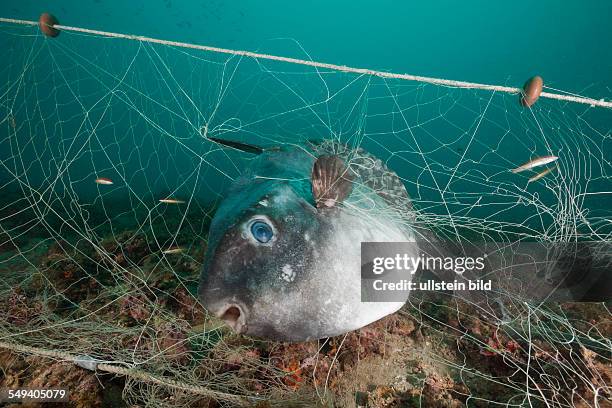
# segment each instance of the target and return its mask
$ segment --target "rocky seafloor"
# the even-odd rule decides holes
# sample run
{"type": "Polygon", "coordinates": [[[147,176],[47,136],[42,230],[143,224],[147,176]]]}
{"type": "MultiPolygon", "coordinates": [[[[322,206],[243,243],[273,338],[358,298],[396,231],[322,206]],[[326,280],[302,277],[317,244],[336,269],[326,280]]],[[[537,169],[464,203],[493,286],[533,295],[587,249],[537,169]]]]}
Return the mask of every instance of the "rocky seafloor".
{"type": "MultiPolygon", "coordinates": [[[[177,244],[184,252],[166,256],[159,253],[160,240],[167,243],[171,236],[140,229],[109,230],[97,247],[69,237],[64,241],[46,234],[3,240],[0,269],[6,279],[0,295],[0,313],[2,317],[2,340],[74,354],[85,353],[116,363],[139,361],[139,368],[179,382],[203,384],[216,391],[251,396],[239,404],[248,406],[479,407],[507,406],[562,407],[602,407],[611,406],[612,366],[610,362],[611,317],[607,304],[579,303],[548,305],[545,313],[515,305],[508,308],[515,318],[513,325],[497,325],[482,318],[474,307],[442,293],[431,293],[408,303],[401,311],[344,336],[296,344],[275,343],[235,335],[201,308],[194,296],[206,244],[205,236],[195,232],[183,234],[177,244]]],[[[162,406],[212,407],[233,406],[237,402],[172,388],[98,370],[94,371],[79,367],[72,362],[0,347],[0,388],[69,388],[71,400],[65,405],[77,407],[162,406]]],[[[29,402],[19,406],[45,406],[49,403],[29,402]]]]}

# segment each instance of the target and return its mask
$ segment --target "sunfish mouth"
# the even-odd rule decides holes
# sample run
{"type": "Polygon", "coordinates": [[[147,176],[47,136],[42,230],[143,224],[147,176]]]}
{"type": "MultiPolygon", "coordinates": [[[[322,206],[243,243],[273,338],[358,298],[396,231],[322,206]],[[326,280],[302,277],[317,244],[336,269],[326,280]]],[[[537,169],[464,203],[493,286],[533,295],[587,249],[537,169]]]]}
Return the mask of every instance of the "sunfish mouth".
{"type": "Polygon", "coordinates": [[[242,334],[246,333],[248,327],[246,323],[247,320],[246,315],[246,308],[238,303],[227,303],[220,307],[214,314],[221,319],[237,333],[242,334]]]}

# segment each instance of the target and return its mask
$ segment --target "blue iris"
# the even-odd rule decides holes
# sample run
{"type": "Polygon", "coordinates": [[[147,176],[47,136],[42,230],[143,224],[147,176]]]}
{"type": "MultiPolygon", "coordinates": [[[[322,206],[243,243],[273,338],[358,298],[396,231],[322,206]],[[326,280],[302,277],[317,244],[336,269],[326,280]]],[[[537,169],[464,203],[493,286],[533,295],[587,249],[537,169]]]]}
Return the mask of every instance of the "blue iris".
{"type": "Polygon", "coordinates": [[[258,242],[263,243],[268,243],[272,239],[274,234],[271,226],[265,222],[259,220],[251,223],[251,232],[253,236],[258,242]]]}

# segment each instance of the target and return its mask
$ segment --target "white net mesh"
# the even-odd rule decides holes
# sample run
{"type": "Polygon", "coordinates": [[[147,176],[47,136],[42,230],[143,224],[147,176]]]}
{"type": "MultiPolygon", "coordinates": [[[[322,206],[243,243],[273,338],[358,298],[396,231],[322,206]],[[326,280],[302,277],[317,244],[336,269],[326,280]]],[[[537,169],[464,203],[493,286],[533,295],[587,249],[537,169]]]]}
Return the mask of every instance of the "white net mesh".
{"type": "MultiPolygon", "coordinates": [[[[471,306],[437,294],[411,301],[401,313],[359,331],[324,342],[293,345],[267,343],[233,335],[199,305],[195,295],[211,217],[225,187],[248,163],[249,157],[207,141],[211,136],[270,146],[333,138],[353,146],[360,146],[384,160],[403,179],[418,211],[418,220],[446,238],[483,238],[499,242],[530,240],[541,242],[611,241],[611,110],[542,98],[531,109],[520,107],[517,94],[439,86],[154,44],[64,32],[58,39],[43,38],[36,27],[1,25],[0,154],[0,343],[11,350],[59,359],[84,358],[107,364],[97,368],[103,380],[114,383],[104,371],[122,375],[122,399],[129,403],[157,405],[256,404],[259,399],[283,406],[290,400],[308,405],[327,400],[339,405],[365,397],[371,406],[420,403],[424,406],[603,406],[610,403],[610,313],[605,304],[533,305],[516,297],[508,306],[514,319],[498,326],[481,319],[471,306]],[[559,156],[555,169],[537,181],[528,182],[541,168],[526,175],[508,172],[531,158],[546,155],[559,156]],[[94,183],[107,178],[112,184],[94,183]]],[[[31,367],[25,374],[5,377],[3,386],[37,384],[37,371],[31,367]]],[[[94,381],[90,385],[97,403],[108,397],[94,381]]],[[[3,368],[8,373],[19,364],[5,356],[3,368]]],[[[71,385],[85,383],[87,372],[71,385]]]]}

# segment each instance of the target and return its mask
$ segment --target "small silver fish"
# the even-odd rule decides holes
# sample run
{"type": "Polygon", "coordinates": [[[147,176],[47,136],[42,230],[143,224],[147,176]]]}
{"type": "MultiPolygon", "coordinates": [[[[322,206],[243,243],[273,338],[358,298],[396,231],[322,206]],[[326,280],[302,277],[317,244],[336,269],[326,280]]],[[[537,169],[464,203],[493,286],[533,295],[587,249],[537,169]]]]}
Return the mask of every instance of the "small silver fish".
{"type": "Polygon", "coordinates": [[[542,166],[555,161],[558,160],[558,156],[554,156],[544,156],[536,158],[516,168],[511,170],[512,173],[517,173],[537,167],[542,166]]]}
{"type": "Polygon", "coordinates": [[[113,183],[113,181],[111,179],[103,177],[99,178],[98,177],[95,181],[95,183],[102,185],[112,185],[113,183]]]}
{"type": "Polygon", "coordinates": [[[178,254],[183,252],[184,251],[183,248],[179,247],[171,247],[163,251],[163,254],[178,254]]]}
{"type": "Polygon", "coordinates": [[[549,168],[548,168],[530,178],[528,181],[528,183],[530,183],[538,180],[545,176],[549,173],[557,168],[558,167],[554,166],[549,168]]]}
{"type": "Polygon", "coordinates": [[[182,204],[186,201],[176,199],[168,198],[164,199],[160,199],[159,202],[169,204],[182,204]]]}

